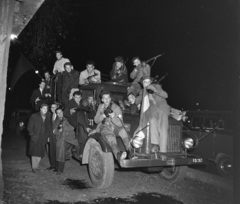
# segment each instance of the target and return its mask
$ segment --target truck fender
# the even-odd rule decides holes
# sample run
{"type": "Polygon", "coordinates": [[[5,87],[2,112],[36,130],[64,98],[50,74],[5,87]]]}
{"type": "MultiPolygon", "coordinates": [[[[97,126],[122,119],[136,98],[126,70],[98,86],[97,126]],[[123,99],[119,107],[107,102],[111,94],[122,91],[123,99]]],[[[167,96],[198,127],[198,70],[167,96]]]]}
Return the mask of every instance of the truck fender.
{"type": "Polygon", "coordinates": [[[88,163],[88,159],[89,155],[90,147],[95,145],[96,143],[100,144],[102,151],[106,153],[108,152],[112,152],[110,146],[108,144],[99,133],[97,133],[95,134],[91,136],[90,136],[85,145],[84,148],[82,160],[82,164],[86,164],[88,163]]]}
{"type": "Polygon", "coordinates": [[[216,164],[220,158],[224,156],[228,156],[232,157],[230,155],[223,153],[219,153],[216,158],[215,160],[216,164]]]}

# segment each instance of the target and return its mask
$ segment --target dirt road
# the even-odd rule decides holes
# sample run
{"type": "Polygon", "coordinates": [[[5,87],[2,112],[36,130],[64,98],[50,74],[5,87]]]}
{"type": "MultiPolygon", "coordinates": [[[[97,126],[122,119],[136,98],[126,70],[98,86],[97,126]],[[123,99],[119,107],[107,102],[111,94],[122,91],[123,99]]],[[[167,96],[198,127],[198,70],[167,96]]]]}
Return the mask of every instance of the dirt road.
{"type": "Polygon", "coordinates": [[[37,174],[33,174],[31,170],[29,157],[26,154],[26,140],[22,137],[18,137],[6,131],[3,135],[3,161],[5,186],[4,195],[4,203],[11,204],[56,203],[132,203],[164,203],[204,204],[228,204],[232,203],[232,191],[225,190],[194,180],[186,178],[184,181],[178,184],[172,184],[163,180],[156,174],[149,174],[138,171],[115,171],[114,181],[111,187],[106,190],[98,190],[90,187],[90,182],[86,166],[81,166],[77,161],[73,160],[67,161],[63,176],[57,176],[56,173],[46,170],[49,165],[47,155],[43,158],[40,164],[42,170],[37,174]]]}

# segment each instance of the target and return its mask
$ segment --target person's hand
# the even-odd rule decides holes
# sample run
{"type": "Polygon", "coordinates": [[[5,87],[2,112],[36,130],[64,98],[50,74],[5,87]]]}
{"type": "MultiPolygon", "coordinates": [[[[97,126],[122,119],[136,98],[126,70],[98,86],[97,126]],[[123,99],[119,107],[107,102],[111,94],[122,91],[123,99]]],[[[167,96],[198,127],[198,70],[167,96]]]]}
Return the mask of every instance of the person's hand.
{"type": "Polygon", "coordinates": [[[36,104],[39,100],[40,102],[39,96],[35,101],[36,104]]]}
{"type": "Polygon", "coordinates": [[[91,130],[91,128],[87,127],[86,130],[88,134],[91,130]]]}
{"type": "Polygon", "coordinates": [[[48,86],[46,86],[47,89],[51,89],[50,88],[49,84],[48,86]]]}
{"type": "Polygon", "coordinates": [[[84,83],[87,84],[89,83],[89,80],[88,79],[84,79],[84,83]]]}
{"type": "Polygon", "coordinates": [[[88,136],[95,134],[97,132],[96,129],[92,129],[94,130],[89,131],[88,136]]]}
{"type": "Polygon", "coordinates": [[[70,108],[70,113],[71,115],[76,112],[76,108],[72,108],[71,110],[70,108]]]}
{"type": "Polygon", "coordinates": [[[124,104],[127,106],[130,106],[130,102],[126,100],[124,100],[124,104]]]}
{"type": "Polygon", "coordinates": [[[113,118],[115,117],[115,113],[113,112],[114,113],[109,113],[109,115],[112,119],[113,118]]]}

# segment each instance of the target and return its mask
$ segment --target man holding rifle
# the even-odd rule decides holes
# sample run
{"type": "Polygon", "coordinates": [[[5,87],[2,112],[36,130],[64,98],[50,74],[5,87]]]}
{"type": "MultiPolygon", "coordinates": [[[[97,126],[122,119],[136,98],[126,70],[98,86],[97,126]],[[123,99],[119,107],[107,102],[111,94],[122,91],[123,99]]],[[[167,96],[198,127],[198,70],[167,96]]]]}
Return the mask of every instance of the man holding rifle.
{"type": "Polygon", "coordinates": [[[137,96],[141,89],[142,89],[140,83],[143,77],[150,77],[151,73],[151,67],[147,64],[144,62],[140,62],[142,61],[138,58],[140,57],[134,57],[132,61],[134,66],[135,66],[134,70],[131,72],[130,77],[130,78],[134,80],[132,83],[132,84],[128,89],[128,94],[132,93],[133,95],[137,96]]]}

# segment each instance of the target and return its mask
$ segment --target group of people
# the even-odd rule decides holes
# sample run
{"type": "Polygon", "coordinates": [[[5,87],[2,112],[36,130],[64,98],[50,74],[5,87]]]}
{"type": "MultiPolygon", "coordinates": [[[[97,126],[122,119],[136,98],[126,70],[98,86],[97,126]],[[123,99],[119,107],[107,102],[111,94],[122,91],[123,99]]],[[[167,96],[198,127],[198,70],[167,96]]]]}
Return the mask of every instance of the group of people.
{"type": "MultiPolygon", "coordinates": [[[[72,151],[76,153],[77,156],[82,155],[83,147],[86,141],[88,132],[95,127],[93,123],[89,123],[87,112],[88,110],[82,103],[82,94],[78,91],[74,91],[72,99],[67,101],[64,108],[59,107],[59,104],[53,102],[50,106],[50,110],[48,111],[49,105],[44,103],[40,105],[40,111],[35,113],[30,117],[27,128],[29,132],[30,138],[30,144],[28,152],[31,157],[32,166],[32,170],[35,174],[39,169],[39,163],[41,159],[44,155],[47,149],[48,149],[50,164],[49,170],[56,171],[58,175],[62,174],[64,168],[65,160],[70,159],[72,155],[72,151]]],[[[94,96],[88,96],[89,106],[94,104],[90,104],[94,96]]]]}
{"type": "MultiPolygon", "coordinates": [[[[79,85],[84,85],[90,83],[101,83],[101,72],[96,69],[93,61],[86,62],[86,69],[80,73],[74,69],[70,61],[62,56],[62,52],[58,51],[56,53],[57,60],[54,66],[53,72],[55,76],[55,85],[58,102],[62,102],[64,109],[58,107],[59,103],[54,103],[52,95],[53,94],[50,73],[44,72],[45,80],[41,81],[39,88],[33,92],[31,99],[35,106],[35,111],[41,111],[32,115],[29,121],[28,130],[30,134],[31,138],[29,153],[32,157],[32,166],[33,172],[37,171],[40,159],[44,156],[45,144],[50,143],[50,170],[54,168],[60,175],[63,171],[65,160],[71,156],[72,148],[78,155],[82,155],[84,145],[87,139],[88,135],[98,132],[106,139],[112,150],[114,157],[119,161],[126,158],[132,159],[132,146],[122,120],[122,110],[117,104],[112,101],[111,93],[107,91],[103,91],[101,95],[102,104],[97,106],[92,95],[88,97],[88,105],[92,105],[92,114],[89,119],[89,112],[82,103],[82,93],[78,90],[79,85]],[[121,137],[126,151],[121,151],[118,149],[116,137],[118,135],[121,137]],[[48,104],[51,104],[51,111],[48,111],[48,104]]],[[[164,160],[167,151],[168,129],[168,119],[169,115],[176,117],[182,116],[182,112],[176,109],[171,108],[167,103],[168,94],[162,88],[160,84],[154,83],[151,77],[151,68],[147,63],[143,62],[137,56],[131,60],[135,67],[130,74],[130,78],[134,80],[127,89],[127,95],[128,101],[124,104],[132,107],[133,113],[140,110],[140,108],[143,103],[143,94],[148,95],[149,101],[148,115],[151,143],[151,152],[160,152],[164,160]]],[[[111,80],[119,83],[128,84],[128,72],[123,57],[116,57],[110,74],[111,80]]]]}

